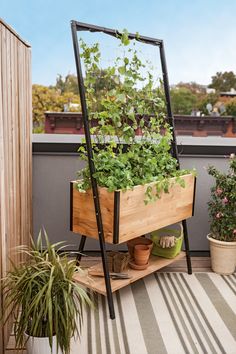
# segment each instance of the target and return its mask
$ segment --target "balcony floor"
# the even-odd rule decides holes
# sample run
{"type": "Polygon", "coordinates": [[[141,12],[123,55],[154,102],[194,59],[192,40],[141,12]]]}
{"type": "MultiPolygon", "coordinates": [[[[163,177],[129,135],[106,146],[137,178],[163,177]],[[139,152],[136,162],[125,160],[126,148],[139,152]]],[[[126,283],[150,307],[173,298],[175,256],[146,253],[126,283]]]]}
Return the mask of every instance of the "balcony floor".
{"type": "MultiPolygon", "coordinates": [[[[220,276],[211,271],[209,257],[192,257],[193,275],[187,275],[185,259],[178,260],[167,267],[160,269],[156,274],[152,274],[113,294],[116,316],[115,321],[110,321],[105,297],[95,293],[91,295],[96,305],[95,311],[89,310],[85,312],[81,342],[73,340],[71,354],[109,354],[181,354],[192,353],[196,354],[215,353],[236,354],[236,330],[235,326],[236,320],[236,274],[229,276],[220,276]]],[[[100,257],[84,257],[81,266],[89,267],[99,262],[100,257]]],[[[26,354],[25,350],[17,352],[14,346],[14,337],[12,336],[5,354],[26,354]]]]}

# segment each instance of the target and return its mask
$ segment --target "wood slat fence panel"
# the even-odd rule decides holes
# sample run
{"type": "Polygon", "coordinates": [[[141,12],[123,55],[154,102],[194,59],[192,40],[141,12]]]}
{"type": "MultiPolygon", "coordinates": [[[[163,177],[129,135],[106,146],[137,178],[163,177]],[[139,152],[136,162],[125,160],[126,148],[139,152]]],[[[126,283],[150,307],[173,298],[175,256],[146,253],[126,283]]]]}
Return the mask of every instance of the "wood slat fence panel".
{"type": "MultiPolygon", "coordinates": [[[[32,107],[31,94],[32,90],[31,77],[31,51],[30,46],[19,37],[4,21],[0,19],[0,277],[2,278],[10,266],[9,258],[18,264],[21,260],[14,250],[16,246],[29,243],[30,236],[32,229],[32,150],[31,138],[32,126],[32,107]]],[[[11,332],[12,320],[10,320],[4,327],[0,326],[0,354],[4,354],[5,349],[11,332]]],[[[4,299],[2,293],[0,293],[0,314],[4,306],[4,299]]]]}

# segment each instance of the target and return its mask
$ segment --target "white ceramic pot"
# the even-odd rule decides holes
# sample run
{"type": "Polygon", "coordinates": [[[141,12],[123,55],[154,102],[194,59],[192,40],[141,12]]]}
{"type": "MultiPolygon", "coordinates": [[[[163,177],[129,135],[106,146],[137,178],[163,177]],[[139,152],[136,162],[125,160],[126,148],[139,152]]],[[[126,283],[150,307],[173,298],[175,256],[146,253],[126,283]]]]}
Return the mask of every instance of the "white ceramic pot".
{"type": "Polygon", "coordinates": [[[57,352],[56,343],[56,336],[53,337],[53,341],[52,352],[49,343],[48,337],[35,337],[29,336],[29,337],[26,344],[27,354],[63,354],[60,348],[57,352]]]}
{"type": "Polygon", "coordinates": [[[211,262],[212,270],[216,273],[224,275],[229,275],[233,273],[234,273],[236,265],[236,242],[230,242],[220,241],[213,238],[212,238],[210,234],[207,237],[210,243],[211,262]]]}

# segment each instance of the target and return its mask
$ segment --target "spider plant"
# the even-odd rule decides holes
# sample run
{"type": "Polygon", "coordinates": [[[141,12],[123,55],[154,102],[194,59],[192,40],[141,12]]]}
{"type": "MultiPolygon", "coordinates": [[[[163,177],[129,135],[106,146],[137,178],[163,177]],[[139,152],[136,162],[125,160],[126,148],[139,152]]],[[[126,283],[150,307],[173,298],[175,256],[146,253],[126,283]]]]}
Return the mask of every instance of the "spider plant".
{"type": "MultiPolygon", "coordinates": [[[[5,314],[9,313],[13,309],[15,322],[14,327],[14,331],[17,347],[23,347],[27,340],[27,336],[40,337],[48,337],[50,347],[52,351],[53,336],[56,335],[56,346],[62,350],[63,354],[69,354],[71,337],[75,335],[80,335],[83,316],[83,311],[84,305],[88,306],[92,306],[92,302],[84,289],[78,284],[73,281],[73,275],[82,270],[76,265],[76,261],[68,258],[68,254],[62,250],[65,246],[62,242],[50,244],[46,231],[42,238],[41,231],[35,243],[32,239],[30,247],[22,246],[18,247],[18,251],[26,255],[27,261],[18,265],[12,264],[12,268],[3,280],[3,293],[6,299],[5,310],[5,314]],[[45,242],[45,248],[42,246],[45,242]]],[[[5,315],[4,322],[8,319],[9,315],[5,315]]]]}

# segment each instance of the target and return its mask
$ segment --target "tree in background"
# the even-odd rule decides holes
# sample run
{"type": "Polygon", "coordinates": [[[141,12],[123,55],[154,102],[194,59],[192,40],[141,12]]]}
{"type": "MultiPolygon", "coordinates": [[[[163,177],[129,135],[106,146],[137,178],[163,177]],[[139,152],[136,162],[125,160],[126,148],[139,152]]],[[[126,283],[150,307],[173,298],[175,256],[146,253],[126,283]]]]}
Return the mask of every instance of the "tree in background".
{"type": "Polygon", "coordinates": [[[44,132],[44,126],[45,118],[44,113],[47,111],[58,112],[62,112],[64,109],[64,104],[68,104],[70,102],[76,103],[80,103],[78,95],[76,95],[72,92],[66,92],[63,94],[57,89],[54,87],[50,87],[39,85],[34,84],[32,87],[32,95],[33,117],[33,133],[40,133],[44,132]]]}
{"type": "MultiPolygon", "coordinates": [[[[209,87],[216,89],[216,93],[207,94],[204,86],[194,82],[187,83],[181,82],[170,89],[173,114],[190,115],[195,108],[205,115],[210,115],[206,107],[209,102],[213,107],[222,104],[225,106],[227,115],[236,115],[236,99],[219,97],[219,91],[230,91],[231,88],[236,88],[236,75],[232,71],[228,72],[218,72],[212,77],[212,81],[209,87]]],[[[64,104],[73,103],[80,103],[78,92],[77,76],[73,74],[69,74],[64,77],[59,74],[56,79],[56,84],[48,87],[40,85],[33,85],[33,128],[35,133],[44,132],[45,111],[49,111],[64,112],[64,104]]],[[[115,72],[113,67],[109,67],[105,69],[101,69],[97,67],[90,72],[88,78],[88,73],[85,74],[84,81],[89,80],[90,86],[87,90],[87,96],[89,108],[93,112],[99,111],[99,107],[101,100],[105,97],[107,92],[114,91],[121,85],[119,74],[115,72]]],[[[137,95],[143,95],[143,89],[137,91],[137,95]]],[[[80,111],[80,106],[75,110],[80,111]]],[[[225,112],[218,112],[225,115],[225,112]]]]}
{"type": "MultiPolygon", "coordinates": [[[[56,79],[56,84],[49,87],[35,84],[32,87],[33,113],[33,133],[40,133],[44,132],[45,117],[44,113],[47,111],[58,112],[64,112],[64,105],[67,104],[70,111],[81,111],[81,105],[78,109],[70,108],[68,104],[73,103],[80,104],[77,76],[73,74],[69,74],[64,77],[59,74],[56,79]]],[[[115,88],[119,83],[119,78],[115,75],[110,73],[109,69],[94,72],[94,81],[93,85],[95,94],[90,98],[92,110],[96,111],[102,95],[107,91],[115,88]]]]}
{"type": "Polygon", "coordinates": [[[196,105],[198,110],[202,112],[201,113],[205,115],[209,115],[209,113],[207,109],[207,105],[210,104],[211,104],[213,108],[214,106],[217,102],[219,98],[219,95],[215,93],[209,93],[211,94],[206,94],[199,99],[196,105]]]}
{"type": "Polygon", "coordinates": [[[221,92],[226,92],[231,90],[231,88],[236,89],[236,75],[232,72],[234,71],[231,71],[227,72],[217,72],[216,75],[212,76],[212,81],[210,85],[207,87],[212,88],[214,88],[216,91],[221,92]]]}
{"type": "Polygon", "coordinates": [[[184,88],[190,90],[192,94],[199,95],[205,95],[206,91],[206,89],[204,85],[199,84],[195,82],[179,82],[176,86],[175,84],[175,88],[184,88]]]}
{"type": "Polygon", "coordinates": [[[228,103],[227,101],[225,105],[226,109],[226,114],[229,115],[236,116],[236,98],[231,98],[228,101],[228,103]]]}
{"type": "Polygon", "coordinates": [[[192,111],[196,106],[197,102],[197,96],[194,94],[188,89],[184,87],[179,87],[181,88],[175,87],[177,88],[172,88],[170,92],[171,97],[171,101],[174,114],[177,114],[190,115],[192,111]]]}
{"type": "Polygon", "coordinates": [[[63,76],[59,74],[58,73],[56,80],[56,85],[54,86],[50,86],[50,88],[54,88],[60,92],[62,94],[69,93],[67,92],[74,93],[75,95],[79,95],[78,84],[77,76],[73,74],[69,74],[64,77],[66,78],[63,78],[63,76]]]}

